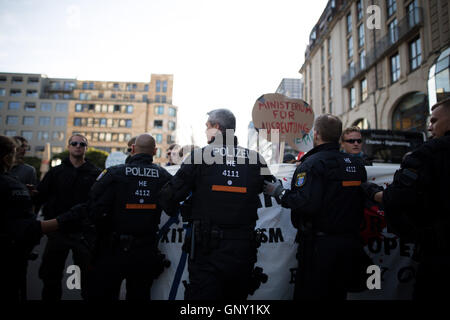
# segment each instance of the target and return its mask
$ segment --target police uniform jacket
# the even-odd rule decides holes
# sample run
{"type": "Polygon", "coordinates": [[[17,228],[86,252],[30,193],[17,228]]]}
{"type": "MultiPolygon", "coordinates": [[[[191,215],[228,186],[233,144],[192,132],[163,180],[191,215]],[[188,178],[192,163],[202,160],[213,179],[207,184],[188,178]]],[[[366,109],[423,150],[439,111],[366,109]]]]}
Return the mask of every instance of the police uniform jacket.
{"type": "Polygon", "coordinates": [[[99,169],[87,160],[84,164],[77,168],[74,167],[68,158],[63,160],[62,164],[50,169],[39,184],[37,188],[38,194],[34,200],[39,205],[43,204],[43,215],[46,220],[54,218],[67,211],[75,205],[87,201],[89,192],[96,179],[100,173],[99,169]]]}
{"type": "Polygon", "coordinates": [[[90,203],[89,212],[90,218],[98,225],[107,225],[111,232],[121,235],[130,235],[140,237],[155,237],[159,225],[162,210],[158,202],[158,194],[163,185],[168,182],[171,176],[165,169],[153,163],[153,156],[146,154],[136,154],[129,159],[128,163],[108,168],[104,170],[93,187],[90,196],[90,203]]]}
{"type": "MultiPolygon", "coordinates": [[[[30,195],[25,185],[8,173],[0,174],[0,197],[2,205],[1,216],[1,224],[0,229],[1,245],[2,249],[15,247],[17,251],[23,249],[24,254],[28,253],[27,249],[30,249],[38,243],[42,234],[40,222],[36,220],[36,216],[32,211],[32,204],[30,195]]],[[[2,250],[2,254],[6,253],[2,250]]]]}
{"type": "Polygon", "coordinates": [[[358,235],[363,216],[364,204],[364,198],[359,185],[367,180],[367,174],[361,159],[357,157],[351,157],[339,151],[339,145],[335,143],[325,143],[314,148],[302,158],[302,162],[295,171],[291,185],[291,190],[287,190],[281,200],[284,207],[291,208],[291,219],[296,228],[306,228],[316,232],[320,232],[328,234],[353,234],[358,235]]]}
{"type": "Polygon", "coordinates": [[[261,206],[258,195],[263,191],[264,180],[268,178],[268,169],[263,158],[256,152],[238,146],[236,137],[234,141],[228,144],[215,141],[203,148],[194,150],[182,164],[180,168],[170,182],[162,191],[161,204],[168,213],[175,214],[179,202],[184,200],[192,191],[192,219],[207,221],[211,226],[226,227],[233,226],[237,228],[244,227],[254,227],[258,218],[257,209],[261,206]]]}
{"type": "Polygon", "coordinates": [[[388,224],[392,231],[406,239],[421,242],[425,245],[427,250],[439,250],[444,246],[450,249],[450,239],[448,232],[450,225],[450,203],[449,199],[450,191],[450,132],[446,132],[445,136],[433,139],[424,144],[414,151],[403,160],[401,167],[396,173],[392,184],[383,191],[383,203],[388,224]]]}

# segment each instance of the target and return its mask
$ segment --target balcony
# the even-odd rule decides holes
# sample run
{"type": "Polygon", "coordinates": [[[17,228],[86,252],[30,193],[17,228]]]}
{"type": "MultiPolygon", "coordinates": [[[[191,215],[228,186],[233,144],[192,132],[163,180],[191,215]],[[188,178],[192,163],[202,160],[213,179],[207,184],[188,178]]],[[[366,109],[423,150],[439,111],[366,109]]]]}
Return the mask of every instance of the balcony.
{"type": "Polygon", "coordinates": [[[76,85],[60,85],[55,83],[55,84],[46,85],[43,89],[47,92],[71,92],[74,90],[75,86],[76,85]]]}
{"type": "Polygon", "coordinates": [[[423,24],[423,9],[419,7],[407,13],[406,17],[399,21],[398,26],[393,29],[393,32],[389,32],[378,41],[372,51],[368,52],[365,59],[364,68],[361,68],[361,64],[358,62],[357,66],[349,69],[344,74],[341,79],[343,87],[348,87],[353,83],[354,79],[358,77],[363,73],[368,70],[380,60],[390,53],[392,51],[397,48],[398,44],[413,33],[417,31],[423,24]]]}

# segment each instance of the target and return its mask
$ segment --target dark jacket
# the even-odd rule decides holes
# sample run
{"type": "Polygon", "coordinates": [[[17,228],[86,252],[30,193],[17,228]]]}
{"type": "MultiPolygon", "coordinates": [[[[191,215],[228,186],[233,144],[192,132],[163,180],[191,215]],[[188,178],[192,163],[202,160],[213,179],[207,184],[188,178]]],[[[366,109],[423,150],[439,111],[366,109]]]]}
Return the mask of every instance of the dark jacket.
{"type": "MultiPolygon", "coordinates": [[[[42,234],[40,222],[36,220],[36,216],[32,211],[32,202],[27,188],[18,180],[8,173],[0,174],[0,200],[2,204],[0,232],[0,242],[2,248],[14,246],[18,246],[23,249],[24,254],[35,245],[38,243],[42,234]]],[[[2,254],[5,252],[2,249],[2,254]]]]}
{"type": "Polygon", "coordinates": [[[100,174],[100,170],[88,161],[76,169],[67,157],[63,160],[62,164],[49,170],[37,187],[38,193],[34,200],[37,205],[43,205],[43,215],[46,220],[54,218],[67,211],[74,206],[87,201],[89,192],[98,175],[100,174]]]}
{"type": "Polygon", "coordinates": [[[20,182],[21,181],[24,185],[29,184],[36,185],[37,183],[37,179],[36,172],[35,168],[30,165],[23,163],[13,166],[12,168],[9,172],[14,176],[16,176],[20,182]]]}
{"type": "Polygon", "coordinates": [[[444,137],[432,139],[415,150],[402,161],[401,168],[396,173],[392,184],[383,191],[383,203],[387,222],[392,231],[406,240],[416,241],[423,245],[423,249],[429,252],[435,250],[439,251],[446,247],[447,253],[450,248],[450,238],[449,234],[450,222],[450,203],[449,199],[450,191],[450,132],[447,132],[444,137]]]}
{"type": "Polygon", "coordinates": [[[114,166],[104,170],[92,189],[88,209],[90,219],[100,228],[108,228],[109,231],[122,235],[145,236],[155,236],[159,226],[162,209],[159,205],[158,194],[163,185],[170,180],[171,176],[165,169],[153,163],[153,156],[146,154],[138,154],[131,157],[127,163],[122,165],[114,166]]]}
{"type": "Polygon", "coordinates": [[[284,207],[291,208],[292,221],[295,227],[311,229],[316,232],[321,232],[333,234],[353,234],[358,235],[363,216],[364,206],[364,196],[358,185],[367,180],[367,174],[361,159],[357,157],[351,157],[339,151],[339,145],[335,143],[327,143],[318,146],[307,153],[302,159],[302,163],[295,171],[291,185],[291,190],[287,190],[281,200],[284,207]]]}
{"type": "Polygon", "coordinates": [[[170,182],[162,190],[161,204],[168,214],[174,214],[180,202],[185,200],[192,191],[192,220],[206,220],[213,225],[228,225],[254,227],[257,219],[257,209],[261,206],[258,195],[262,192],[265,179],[269,180],[273,176],[268,175],[268,170],[264,160],[259,154],[251,150],[237,146],[236,138],[233,144],[227,145],[214,142],[203,148],[195,150],[182,164],[180,168],[170,182]]]}

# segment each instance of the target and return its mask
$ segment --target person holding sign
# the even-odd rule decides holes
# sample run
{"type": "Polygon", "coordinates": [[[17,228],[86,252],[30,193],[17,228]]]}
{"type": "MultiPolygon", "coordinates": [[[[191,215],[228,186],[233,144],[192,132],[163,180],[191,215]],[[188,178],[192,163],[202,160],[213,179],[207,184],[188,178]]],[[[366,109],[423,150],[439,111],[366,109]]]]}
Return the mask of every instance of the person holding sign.
{"type": "Polygon", "coordinates": [[[339,118],[330,114],[323,114],[316,119],[314,125],[314,148],[304,156],[292,179],[291,190],[284,190],[281,181],[273,183],[267,182],[263,193],[277,197],[281,197],[281,202],[284,207],[291,208],[291,219],[293,224],[298,230],[297,238],[299,243],[298,261],[299,266],[296,276],[294,299],[346,299],[346,295],[356,270],[362,247],[359,236],[359,229],[363,218],[364,202],[364,194],[359,186],[367,180],[367,174],[361,159],[349,156],[339,151],[339,141],[342,130],[342,123],[339,118]]]}
{"type": "Polygon", "coordinates": [[[226,299],[243,300],[258,287],[254,280],[262,275],[260,268],[254,268],[257,258],[258,236],[254,229],[258,218],[257,208],[261,206],[258,195],[262,192],[265,179],[270,179],[269,171],[263,158],[256,152],[240,147],[234,134],[236,123],[234,115],[228,109],[217,109],[208,113],[209,117],[206,123],[206,132],[209,145],[201,149],[195,149],[182,163],[181,167],[169,183],[164,186],[161,192],[161,205],[169,215],[176,215],[180,202],[191,196],[184,204],[181,212],[183,219],[189,221],[193,227],[189,238],[185,238],[185,250],[189,252],[189,283],[186,287],[185,300],[222,300],[226,299]]]}

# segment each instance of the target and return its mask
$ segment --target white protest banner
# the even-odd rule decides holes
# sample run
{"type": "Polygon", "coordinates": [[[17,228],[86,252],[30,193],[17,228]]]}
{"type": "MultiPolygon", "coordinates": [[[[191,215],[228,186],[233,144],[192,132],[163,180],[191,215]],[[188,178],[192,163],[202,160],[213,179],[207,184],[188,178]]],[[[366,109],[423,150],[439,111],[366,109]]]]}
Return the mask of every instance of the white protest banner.
{"type": "MultiPolygon", "coordinates": [[[[263,300],[288,300],[293,298],[294,281],[297,264],[295,256],[297,251],[297,243],[294,242],[297,230],[291,225],[290,216],[290,210],[283,208],[272,198],[271,206],[265,207],[263,196],[260,196],[263,208],[258,209],[258,219],[256,227],[262,229],[264,235],[262,244],[258,251],[258,260],[255,266],[260,266],[269,277],[267,283],[262,284],[253,296],[249,296],[248,299],[263,300]]],[[[411,299],[417,265],[412,258],[416,248],[411,244],[405,243],[394,235],[387,232],[383,212],[376,207],[367,207],[365,213],[365,223],[362,227],[362,235],[367,244],[365,248],[376,265],[380,266],[382,273],[381,289],[348,294],[348,299],[411,299]]],[[[180,250],[187,230],[187,225],[181,222],[181,217],[170,218],[164,214],[160,226],[162,230],[159,247],[171,262],[171,266],[155,281],[152,290],[152,299],[170,300],[174,299],[181,300],[184,296],[183,280],[188,280],[187,263],[188,256],[180,250]]],[[[398,165],[367,166],[368,180],[383,185],[391,182],[394,172],[398,169],[398,165]]],[[[269,166],[271,171],[282,181],[285,188],[290,188],[291,179],[297,166],[289,164],[269,166]]],[[[179,166],[167,167],[169,172],[173,174],[178,170],[179,166]]]]}
{"type": "Polygon", "coordinates": [[[113,152],[109,154],[105,161],[105,168],[109,168],[109,167],[117,165],[124,164],[127,157],[128,156],[121,152],[113,152]]]}

